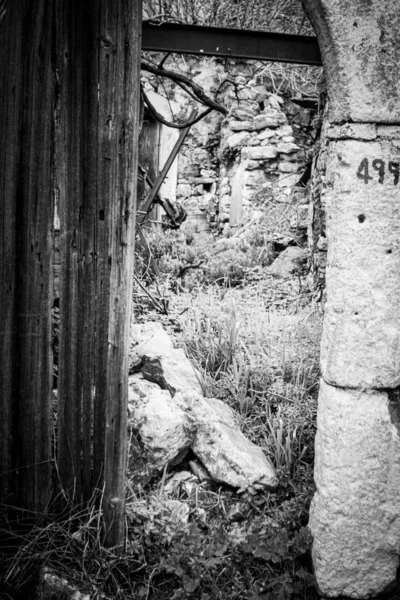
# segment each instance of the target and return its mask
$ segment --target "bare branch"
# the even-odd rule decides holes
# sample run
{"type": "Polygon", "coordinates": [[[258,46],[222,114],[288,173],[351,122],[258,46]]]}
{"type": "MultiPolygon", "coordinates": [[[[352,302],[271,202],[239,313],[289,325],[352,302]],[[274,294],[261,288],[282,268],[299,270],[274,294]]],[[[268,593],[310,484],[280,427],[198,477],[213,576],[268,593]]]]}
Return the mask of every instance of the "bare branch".
{"type": "Polygon", "coordinates": [[[205,94],[204,90],[198,85],[187,77],[177,72],[162,68],[157,67],[142,60],[141,67],[142,69],[158,76],[169,78],[177,83],[181,83],[190,88],[200,102],[223,114],[228,114],[228,110],[223,106],[205,94]]]}
{"type": "Polygon", "coordinates": [[[199,121],[213,110],[211,107],[208,108],[195,118],[186,123],[180,124],[172,122],[167,120],[160,114],[157,111],[154,107],[144,91],[142,90],[143,97],[144,101],[150,112],[158,121],[166,125],[166,126],[178,129],[184,129],[191,126],[199,121]]]}
{"type": "Polygon", "coordinates": [[[163,68],[164,64],[169,57],[171,53],[169,51],[168,53],[164,55],[160,62],[158,66],[159,69],[163,68]]]}

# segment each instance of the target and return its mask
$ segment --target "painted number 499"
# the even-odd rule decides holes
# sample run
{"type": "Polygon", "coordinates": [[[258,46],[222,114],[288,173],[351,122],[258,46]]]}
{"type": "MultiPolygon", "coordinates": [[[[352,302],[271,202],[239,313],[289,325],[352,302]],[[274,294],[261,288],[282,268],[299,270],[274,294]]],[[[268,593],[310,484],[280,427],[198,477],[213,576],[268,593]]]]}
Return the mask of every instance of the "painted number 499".
{"type": "MultiPolygon", "coordinates": [[[[357,177],[362,180],[366,185],[370,180],[374,180],[377,175],[378,179],[378,182],[382,184],[387,176],[386,167],[386,162],[381,159],[373,159],[371,163],[372,173],[375,177],[370,174],[370,167],[368,158],[364,158],[361,162],[357,170],[357,177]]],[[[389,161],[387,165],[387,170],[393,177],[393,184],[397,185],[399,181],[400,167],[400,162],[396,161],[389,161]]]]}

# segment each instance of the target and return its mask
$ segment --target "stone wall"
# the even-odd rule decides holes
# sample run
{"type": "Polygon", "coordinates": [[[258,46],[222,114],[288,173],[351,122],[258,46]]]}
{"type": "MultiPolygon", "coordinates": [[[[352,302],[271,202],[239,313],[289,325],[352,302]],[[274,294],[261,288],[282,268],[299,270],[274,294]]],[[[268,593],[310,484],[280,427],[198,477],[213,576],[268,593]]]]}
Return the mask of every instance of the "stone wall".
{"type": "MultiPolygon", "coordinates": [[[[265,204],[272,201],[280,205],[288,221],[301,221],[306,229],[308,216],[307,198],[302,187],[296,187],[312,155],[313,135],[312,110],[300,107],[289,99],[273,92],[271,82],[256,74],[260,64],[253,61],[224,61],[211,58],[197,59],[180,57],[169,63],[168,68],[185,74],[219,100],[230,111],[225,119],[221,113],[214,111],[192,127],[178,158],[178,177],[176,198],[188,212],[190,221],[199,229],[211,228],[228,233],[247,221],[261,217],[265,204]]],[[[175,117],[182,119],[188,118],[194,103],[183,90],[167,80],[160,81],[146,74],[144,87],[167,97],[180,110],[175,110],[175,117]]]]}

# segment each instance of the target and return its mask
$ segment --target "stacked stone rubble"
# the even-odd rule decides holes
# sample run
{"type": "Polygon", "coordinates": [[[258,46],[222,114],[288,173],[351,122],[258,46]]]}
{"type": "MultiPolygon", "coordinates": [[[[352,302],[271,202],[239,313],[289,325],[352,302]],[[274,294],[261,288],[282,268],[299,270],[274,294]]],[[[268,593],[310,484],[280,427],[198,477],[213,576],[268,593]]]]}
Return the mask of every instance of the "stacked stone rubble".
{"type": "MultiPolygon", "coordinates": [[[[255,66],[250,64],[237,64],[232,78],[220,61],[207,59],[201,60],[192,58],[175,64],[171,63],[170,68],[184,73],[212,95],[216,94],[221,103],[230,110],[227,118],[214,111],[192,127],[178,158],[178,174],[177,199],[189,213],[189,221],[203,220],[203,229],[208,225],[221,231],[226,226],[234,227],[259,213],[264,200],[272,199],[276,202],[286,204],[311,157],[312,141],[312,111],[300,107],[289,100],[268,91],[261,81],[254,77],[255,66]]],[[[171,85],[158,86],[156,80],[147,78],[146,85],[161,94],[166,94],[181,108],[177,117],[186,118],[192,109],[192,103],[179,87],[171,85]]],[[[305,194],[301,194],[298,203],[306,203],[305,194]]]]}

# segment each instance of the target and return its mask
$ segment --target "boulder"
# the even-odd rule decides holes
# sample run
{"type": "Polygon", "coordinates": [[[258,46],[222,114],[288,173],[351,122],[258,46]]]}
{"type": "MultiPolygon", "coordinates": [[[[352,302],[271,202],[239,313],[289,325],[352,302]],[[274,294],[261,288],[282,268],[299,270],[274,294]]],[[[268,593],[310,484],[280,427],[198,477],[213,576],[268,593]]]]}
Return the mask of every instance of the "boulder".
{"type": "Polygon", "coordinates": [[[282,252],[279,255],[270,266],[265,269],[266,272],[281,278],[289,278],[295,273],[301,270],[308,258],[308,252],[306,249],[302,249],[296,246],[290,246],[282,252]]]}
{"type": "Polygon", "coordinates": [[[245,488],[256,483],[268,489],[275,489],[278,481],[272,465],[261,449],[248,440],[240,430],[237,424],[234,411],[221,400],[205,398],[191,389],[176,393],[174,397],[166,390],[161,390],[156,384],[147,382],[137,375],[130,377],[129,396],[130,417],[129,422],[132,434],[129,456],[129,473],[134,482],[144,485],[156,474],[161,472],[167,464],[178,464],[184,457],[190,448],[214,480],[238,488],[245,488]]]}
{"type": "Polygon", "coordinates": [[[140,358],[145,354],[163,353],[167,353],[174,347],[171,339],[160,323],[154,322],[148,322],[140,326],[138,330],[135,330],[136,340],[139,343],[135,350],[140,358]]]}
{"type": "Polygon", "coordinates": [[[256,483],[268,489],[274,489],[278,483],[274,469],[262,450],[247,439],[239,429],[233,409],[218,399],[204,398],[195,370],[182,349],[174,349],[166,332],[159,326],[144,330],[141,352],[150,349],[153,353],[142,353],[142,373],[129,377],[129,392],[128,401],[131,442],[129,454],[129,473],[134,482],[147,483],[153,475],[163,470],[166,464],[179,464],[190,447],[214,480],[234,487],[245,488],[256,483]],[[161,342],[157,348],[157,337],[161,342]],[[148,339],[149,331],[153,335],[148,339]]]}
{"type": "Polygon", "coordinates": [[[140,375],[129,376],[128,404],[129,412],[128,426],[131,432],[128,466],[129,475],[135,483],[140,483],[144,485],[156,474],[162,471],[166,464],[177,464],[182,460],[194,438],[195,431],[184,410],[173,399],[169,391],[161,389],[158,385],[144,381],[140,375]]]}
{"type": "Polygon", "coordinates": [[[150,354],[146,354],[142,356],[143,365],[142,369],[142,373],[145,379],[158,384],[164,390],[168,390],[172,395],[179,391],[188,389],[192,389],[201,394],[202,390],[198,374],[186,356],[183,349],[175,349],[171,348],[168,353],[150,354]]]}
{"type": "Polygon", "coordinates": [[[240,430],[235,421],[234,411],[221,401],[216,399],[206,399],[192,392],[185,392],[175,396],[176,401],[186,410],[195,426],[196,432],[195,438],[191,445],[192,450],[206,468],[214,480],[234,487],[245,488],[255,484],[263,486],[267,489],[275,489],[279,483],[272,465],[261,449],[246,438],[240,430]]]}

